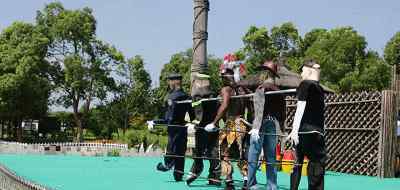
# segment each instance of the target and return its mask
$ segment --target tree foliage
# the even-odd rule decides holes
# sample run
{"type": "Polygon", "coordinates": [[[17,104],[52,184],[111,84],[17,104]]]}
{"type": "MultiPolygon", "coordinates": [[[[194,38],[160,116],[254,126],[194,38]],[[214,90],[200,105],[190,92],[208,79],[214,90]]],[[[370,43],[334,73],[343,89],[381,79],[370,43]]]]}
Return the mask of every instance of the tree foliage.
{"type": "Polygon", "coordinates": [[[263,27],[259,28],[255,26],[251,26],[246,33],[242,38],[244,45],[241,51],[237,53],[241,59],[240,55],[244,55],[246,59],[246,66],[249,74],[255,73],[255,68],[266,60],[272,59],[278,56],[278,50],[274,46],[274,42],[271,38],[267,29],[267,28],[263,27]]]}
{"type": "Polygon", "coordinates": [[[307,49],[305,52],[305,57],[313,59],[320,63],[321,67],[321,82],[338,91],[343,92],[361,90],[381,90],[389,85],[390,73],[390,69],[381,59],[376,52],[366,50],[367,43],[364,37],[359,34],[351,27],[341,27],[329,31],[319,30],[313,31],[313,37],[307,42],[314,41],[307,49]],[[381,72],[379,76],[374,76],[370,73],[376,73],[377,71],[381,72]],[[359,79],[363,79],[361,84],[359,79]]]}
{"type": "Polygon", "coordinates": [[[13,122],[18,132],[18,140],[21,140],[21,123],[23,119],[37,118],[42,116],[47,112],[48,106],[48,101],[51,89],[49,79],[47,74],[48,68],[48,63],[45,58],[47,49],[48,39],[33,25],[20,22],[15,22],[0,34],[0,116],[2,120],[9,120],[13,122]]]}
{"type": "MultiPolygon", "coordinates": [[[[186,92],[190,92],[190,78],[191,70],[190,70],[193,58],[193,54],[192,49],[187,49],[186,51],[178,53],[173,55],[168,63],[164,64],[163,68],[162,68],[159,80],[160,84],[157,90],[159,97],[165,97],[168,91],[167,76],[171,73],[180,73],[183,77],[182,83],[183,87],[186,92]]],[[[208,57],[208,72],[204,73],[210,75],[210,81],[212,89],[214,93],[218,93],[222,83],[219,76],[219,66],[222,62],[222,60],[210,55],[208,57]]]]}
{"type": "Polygon", "coordinates": [[[397,32],[390,40],[386,45],[384,52],[384,57],[387,63],[391,65],[398,64],[400,64],[400,32],[397,32]]]}
{"type": "Polygon", "coordinates": [[[143,127],[146,121],[152,117],[157,110],[155,109],[154,104],[153,91],[151,85],[152,81],[149,73],[144,68],[145,63],[141,56],[136,56],[127,60],[126,63],[120,65],[118,71],[119,76],[122,78],[118,87],[119,91],[119,98],[117,103],[120,107],[122,111],[121,116],[124,122],[122,123],[123,129],[123,133],[129,127],[140,130],[144,129],[143,127]]]}
{"type": "MultiPolygon", "coordinates": [[[[277,59],[284,60],[291,69],[296,72],[300,72],[300,68],[305,59],[315,59],[321,66],[321,79],[322,83],[339,92],[345,92],[363,90],[381,90],[388,87],[390,79],[390,68],[375,52],[367,50],[367,43],[364,37],[359,34],[352,27],[341,27],[330,30],[322,29],[315,29],[305,34],[304,39],[300,36],[295,26],[291,23],[285,23],[281,25],[273,27],[269,33],[266,27],[259,27],[251,26],[243,38],[244,47],[236,54],[246,58],[246,65],[250,74],[254,73],[254,68],[269,59],[277,59]],[[372,75],[381,73],[377,76],[372,75]]],[[[396,41],[394,37],[392,41],[396,41]]]]}
{"type": "Polygon", "coordinates": [[[36,21],[39,27],[47,36],[50,40],[49,50],[47,56],[53,66],[53,72],[54,82],[57,87],[58,101],[67,108],[72,106],[76,125],[78,129],[76,140],[82,140],[83,117],[89,112],[90,106],[94,100],[102,101],[107,97],[107,93],[115,89],[116,85],[114,79],[111,75],[113,66],[123,61],[123,56],[113,47],[97,39],[96,34],[96,20],[93,15],[91,9],[86,8],[75,10],[67,10],[59,3],[49,3],[43,10],[38,12],[36,21]],[[83,113],[78,112],[82,106],[83,113]]]}

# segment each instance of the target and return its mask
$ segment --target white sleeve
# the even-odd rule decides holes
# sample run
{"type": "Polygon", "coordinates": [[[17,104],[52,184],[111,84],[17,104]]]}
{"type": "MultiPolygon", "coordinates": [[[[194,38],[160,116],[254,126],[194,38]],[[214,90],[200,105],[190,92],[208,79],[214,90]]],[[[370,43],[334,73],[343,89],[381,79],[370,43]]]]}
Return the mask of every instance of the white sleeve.
{"type": "Polygon", "coordinates": [[[300,126],[302,118],[303,117],[306,105],[306,101],[298,101],[297,103],[297,107],[296,112],[294,117],[293,126],[292,133],[294,130],[297,134],[298,133],[300,126]]]}

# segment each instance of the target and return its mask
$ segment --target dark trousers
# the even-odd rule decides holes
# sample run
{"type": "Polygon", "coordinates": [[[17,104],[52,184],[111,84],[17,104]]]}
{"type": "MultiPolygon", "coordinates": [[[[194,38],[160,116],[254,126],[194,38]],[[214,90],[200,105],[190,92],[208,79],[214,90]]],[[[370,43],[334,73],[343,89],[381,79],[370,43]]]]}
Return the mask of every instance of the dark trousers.
{"type": "Polygon", "coordinates": [[[181,128],[168,126],[168,140],[166,156],[164,159],[165,166],[169,168],[173,168],[174,166],[174,177],[176,178],[180,178],[183,176],[184,168],[185,158],[184,158],[187,146],[187,132],[186,128],[181,128]],[[183,156],[181,157],[173,157],[175,156],[183,156]],[[173,155],[169,158],[168,155],[173,155]]]}
{"type": "MultiPolygon", "coordinates": [[[[299,143],[296,147],[296,164],[303,164],[304,156],[308,156],[309,162],[307,169],[308,179],[308,190],[324,190],[324,184],[325,166],[327,158],[326,153],[325,141],[323,136],[319,134],[299,134],[299,143]]],[[[300,183],[302,165],[295,165],[293,169],[293,173],[291,174],[290,181],[290,190],[297,190],[300,183]]],[[[308,126],[301,126],[304,128],[308,128],[308,126]]],[[[306,131],[311,131],[309,130],[303,130],[306,131]]]]}
{"type": "MultiPolygon", "coordinates": [[[[213,158],[209,160],[210,163],[208,179],[214,179],[218,180],[220,179],[221,171],[219,156],[218,144],[219,132],[213,132],[209,133],[203,130],[196,130],[195,135],[195,143],[194,156],[197,157],[204,157],[213,158]]],[[[191,168],[191,172],[197,176],[199,176],[203,170],[204,167],[202,158],[194,158],[194,162],[191,168]]]]}

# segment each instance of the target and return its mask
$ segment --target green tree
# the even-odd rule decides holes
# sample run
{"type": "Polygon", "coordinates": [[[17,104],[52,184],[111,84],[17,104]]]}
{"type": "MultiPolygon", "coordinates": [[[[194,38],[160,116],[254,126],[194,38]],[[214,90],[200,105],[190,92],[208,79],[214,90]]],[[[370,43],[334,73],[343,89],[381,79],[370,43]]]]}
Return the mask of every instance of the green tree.
{"type": "Polygon", "coordinates": [[[357,65],[361,64],[366,55],[366,51],[365,51],[367,43],[364,37],[360,35],[351,27],[345,27],[332,30],[319,36],[319,38],[309,47],[305,53],[305,57],[314,59],[321,64],[321,79],[325,84],[334,89],[340,91],[343,83],[341,80],[343,79],[356,69],[357,65]]]}
{"type": "MultiPolygon", "coordinates": [[[[192,49],[187,49],[186,51],[178,53],[173,55],[168,63],[163,66],[160,76],[159,80],[160,84],[157,90],[157,96],[159,100],[164,100],[164,97],[167,95],[168,91],[167,76],[171,73],[179,73],[183,76],[182,83],[183,87],[186,92],[190,92],[190,71],[193,55],[192,49]]],[[[218,93],[222,83],[219,76],[219,66],[222,62],[222,60],[210,55],[208,57],[208,70],[206,74],[210,75],[210,82],[212,89],[214,93],[218,93]]]]}
{"type": "Polygon", "coordinates": [[[235,54],[245,55],[246,61],[246,68],[249,74],[255,73],[255,68],[265,61],[265,60],[270,59],[276,58],[279,54],[278,49],[274,45],[274,43],[278,43],[278,36],[276,36],[275,42],[269,35],[269,33],[266,27],[261,27],[259,28],[255,26],[251,26],[246,33],[242,38],[244,44],[244,48],[239,52],[235,54]]]}
{"type": "Polygon", "coordinates": [[[301,37],[299,36],[298,31],[294,24],[289,22],[285,23],[280,26],[276,26],[271,29],[271,38],[273,42],[274,47],[278,50],[279,54],[279,56],[283,57],[287,57],[296,56],[300,53],[300,49],[302,41],[301,37]]]}
{"type": "MultiPolygon", "coordinates": [[[[288,65],[291,70],[299,72],[302,64],[306,59],[313,59],[321,64],[321,79],[322,83],[335,90],[341,92],[360,90],[381,90],[387,87],[390,76],[389,68],[375,52],[366,50],[367,43],[364,37],[360,35],[352,27],[343,27],[330,30],[316,28],[305,34],[304,39],[299,35],[296,27],[291,23],[283,23],[282,25],[273,27],[269,33],[266,27],[259,27],[251,26],[243,38],[244,47],[235,54],[239,57],[246,58],[246,64],[249,74],[254,74],[254,68],[267,59],[279,59],[288,65]],[[378,76],[373,76],[372,73],[382,73],[378,76]]],[[[396,52],[396,45],[390,45],[394,48],[387,48],[389,52],[396,52]]],[[[394,36],[392,41],[396,41],[394,36]]],[[[396,56],[387,56],[391,58],[396,56]]],[[[389,44],[397,44],[393,42],[389,44]]]]}
{"type": "Polygon", "coordinates": [[[87,119],[87,127],[96,137],[106,139],[111,139],[113,133],[117,133],[119,128],[124,124],[123,116],[124,110],[120,108],[122,104],[117,100],[116,100],[106,105],[100,105],[95,108],[93,108],[89,111],[87,119]]]}
{"type": "Polygon", "coordinates": [[[47,112],[48,102],[51,87],[47,73],[49,65],[45,58],[47,47],[49,40],[33,25],[20,22],[15,22],[4,30],[0,35],[0,118],[12,121],[15,127],[15,131],[18,141],[22,140],[22,136],[21,122],[25,119],[39,118],[47,112]]]}
{"type": "Polygon", "coordinates": [[[113,47],[97,39],[96,34],[96,20],[93,15],[91,9],[87,8],[76,10],[68,10],[63,7],[61,3],[49,3],[43,10],[38,12],[36,20],[39,27],[47,36],[50,40],[49,50],[46,58],[50,60],[53,66],[52,75],[57,88],[58,102],[67,108],[72,106],[74,115],[74,119],[77,127],[76,141],[82,141],[82,135],[83,119],[87,114],[93,101],[102,101],[107,97],[107,93],[116,89],[115,81],[112,75],[113,67],[123,61],[123,55],[113,47]],[[80,112],[81,105],[83,112],[80,112]]]}
{"type": "Polygon", "coordinates": [[[119,74],[123,79],[120,85],[120,93],[122,108],[124,112],[123,116],[125,121],[123,125],[123,132],[125,133],[128,123],[136,127],[140,126],[140,127],[144,126],[145,120],[154,115],[153,113],[156,111],[153,106],[153,92],[151,88],[151,78],[149,74],[144,67],[144,60],[140,56],[136,56],[128,60],[125,64],[121,64],[119,68],[119,74]]]}
{"type": "Polygon", "coordinates": [[[255,68],[267,60],[271,60],[280,58],[289,64],[292,68],[296,69],[301,64],[303,55],[302,48],[303,41],[301,37],[298,32],[298,30],[293,23],[288,22],[278,26],[274,26],[269,33],[266,27],[259,27],[251,26],[243,37],[242,39],[245,46],[239,51],[235,54],[242,58],[246,58],[246,66],[249,74],[255,74],[255,68]]]}
{"type": "Polygon", "coordinates": [[[390,66],[383,61],[376,52],[371,51],[367,53],[366,59],[364,59],[362,64],[358,65],[355,70],[346,75],[340,82],[340,91],[361,91],[376,90],[380,91],[388,87],[390,83],[391,75],[390,70],[390,66]]]}
{"type": "Polygon", "coordinates": [[[291,69],[296,71],[303,62],[303,54],[302,49],[303,41],[301,37],[298,32],[298,30],[292,22],[288,22],[278,26],[274,26],[271,30],[271,38],[273,41],[274,46],[278,51],[279,58],[286,63],[291,69]]]}
{"type": "MultiPolygon", "coordinates": [[[[183,77],[183,87],[186,92],[190,94],[190,70],[193,57],[192,49],[187,49],[186,51],[177,53],[173,55],[168,63],[164,64],[163,68],[162,68],[159,80],[159,86],[154,91],[154,97],[155,103],[156,113],[158,113],[158,117],[162,117],[164,112],[162,111],[163,103],[165,102],[165,98],[168,92],[167,76],[171,73],[180,73],[183,77]]],[[[211,89],[216,96],[218,94],[222,84],[219,74],[219,67],[222,62],[222,60],[210,55],[208,57],[208,69],[207,73],[210,77],[209,82],[210,80],[211,89]]]]}
{"type": "Polygon", "coordinates": [[[315,28],[317,29],[312,29],[310,32],[306,33],[302,42],[301,48],[303,49],[301,51],[304,56],[304,54],[308,49],[310,47],[317,41],[320,39],[322,39],[321,36],[325,35],[328,31],[328,30],[320,28],[315,28]]]}
{"type": "Polygon", "coordinates": [[[139,56],[135,56],[134,58],[128,60],[128,64],[130,77],[130,87],[128,95],[129,109],[132,116],[147,116],[152,115],[152,106],[151,92],[152,94],[151,87],[151,78],[148,72],[144,68],[144,63],[143,59],[139,56]]]}
{"type": "Polygon", "coordinates": [[[308,59],[310,58],[315,60],[321,64],[321,81],[328,86],[340,92],[345,92],[359,90],[381,90],[387,87],[390,76],[390,69],[381,59],[376,52],[366,50],[367,43],[364,37],[359,34],[351,27],[342,27],[327,31],[319,29],[311,31],[311,34],[306,34],[307,48],[305,52],[305,58],[308,59]],[[377,73],[380,72],[379,76],[372,75],[373,73],[377,73]]]}
{"type": "Polygon", "coordinates": [[[386,45],[384,52],[384,57],[386,62],[391,65],[398,64],[400,64],[400,32],[397,32],[390,40],[386,45]]]}

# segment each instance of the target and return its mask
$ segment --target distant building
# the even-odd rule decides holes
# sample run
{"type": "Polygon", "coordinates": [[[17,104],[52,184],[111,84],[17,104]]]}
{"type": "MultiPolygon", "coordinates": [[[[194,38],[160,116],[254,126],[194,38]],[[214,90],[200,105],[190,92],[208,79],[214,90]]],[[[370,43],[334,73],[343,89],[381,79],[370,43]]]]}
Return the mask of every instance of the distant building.
{"type": "Polygon", "coordinates": [[[23,130],[27,131],[31,131],[38,132],[39,128],[39,120],[25,120],[22,122],[22,126],[23,130]]]}

